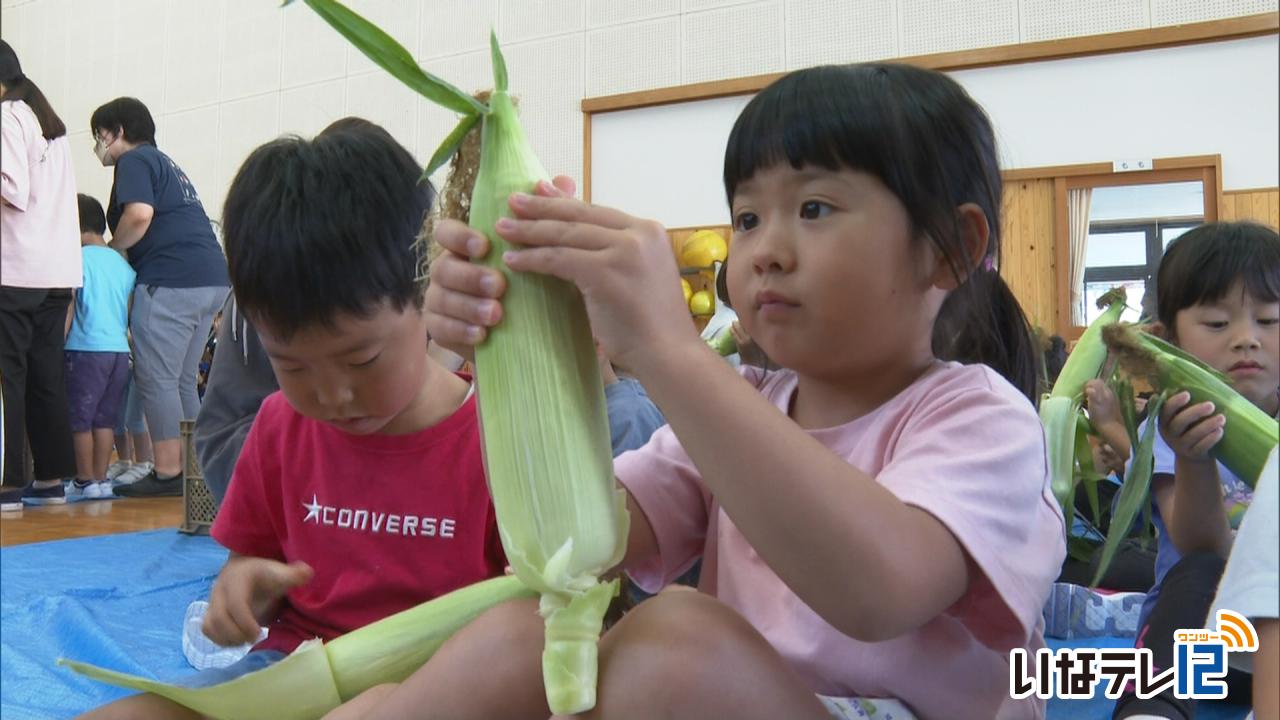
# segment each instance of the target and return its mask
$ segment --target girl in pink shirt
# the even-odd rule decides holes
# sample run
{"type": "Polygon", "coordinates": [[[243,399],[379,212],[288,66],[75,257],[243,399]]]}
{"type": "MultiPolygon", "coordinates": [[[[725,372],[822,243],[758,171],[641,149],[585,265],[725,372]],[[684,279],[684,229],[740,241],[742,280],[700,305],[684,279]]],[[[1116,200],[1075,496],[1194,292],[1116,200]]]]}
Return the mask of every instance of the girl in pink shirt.
{"type": "MultiPolygon", "coordinates": [[[[576,283],[585,297],[594,333],[613,360],[631,369],[670,422],[644,447],[616,459],[616,474],[628,493],[632,530],[623,567],[643,588],[656,591],[702,557],[701,592],[665,592],[636,606],[601,637],[598,700],[590,718],[1041,718],[1043,701],[1009,699],[1009,651],[1041,647],[1040,611],[1065,553],[1062,519],[1048,487],[1043,436],[1035,410],[1037,350],[1015,299],[998,274],[1001,184],[990,120],[958,84],[939,73],[903,65],[853,65],[798,70],[763,90],[742,112],[729,139],[723,175],[735,230],[726,283],[744,329],[781,369],[741,376],[706,347],[688,320],[667,235],[659,224],[573,200],[550,186],[509,199],[517,219],[498,222],[500,235],[526,248],[503,257],[511,271],[546,273],[576,283]]],[[[539,663],[544,633],[533,602],[497,607],[460,632],[400,688],[380,688],[339,712],[390,717],[547,718],[539,663]]],[[[433,338],[461,347],[477,343],[501,318],[502,275],[465,261],[488,251],[483,237],[458,223],[441,223],[436,238],[449,252],[434,264],[427,304],[433,338]]]]}

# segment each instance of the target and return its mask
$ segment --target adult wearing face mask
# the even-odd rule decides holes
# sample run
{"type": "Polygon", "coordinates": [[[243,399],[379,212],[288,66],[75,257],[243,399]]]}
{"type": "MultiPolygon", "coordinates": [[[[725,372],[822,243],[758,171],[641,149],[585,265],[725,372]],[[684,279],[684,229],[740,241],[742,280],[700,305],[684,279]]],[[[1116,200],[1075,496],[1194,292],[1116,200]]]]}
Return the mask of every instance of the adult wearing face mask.
{"type": "Polygon", "coordinates": [[[0,124],[3,133],[0,154],[0,385],[0,415],[4,416],[0,447],[3,469],[0,485],[0,511],[21,510],[24,496],[32,503],[65,503],[62,479],[76,472],[63,369],[64,327],[73,289],[83,284],[76,191],[66,128],[36,84],[24,75],[12,46],[0,39],[0,124]],[[24,491],[28,437],[37,481],[24,491]]]}
{"type": "Polygon", "coordinates": [[[135,381],[153,443],[155,468],[140,481],[117,488],[118,496],[181,496],[182,448],[178,422],[195,418],[201,406],[196,388],[196,372],[215,314],[228,296],[229,283],[225,259],[194,186],[178,165],[155,146],[155,124],[146,106],[136,99],[122,96],[94,110],[90,125],[95,138],[94,152],[104,166],[115,166],[115,176],[106,215],[112,234],[111,247],[126,254],[137,275],[130,325],[133,341],[135,381]]]}

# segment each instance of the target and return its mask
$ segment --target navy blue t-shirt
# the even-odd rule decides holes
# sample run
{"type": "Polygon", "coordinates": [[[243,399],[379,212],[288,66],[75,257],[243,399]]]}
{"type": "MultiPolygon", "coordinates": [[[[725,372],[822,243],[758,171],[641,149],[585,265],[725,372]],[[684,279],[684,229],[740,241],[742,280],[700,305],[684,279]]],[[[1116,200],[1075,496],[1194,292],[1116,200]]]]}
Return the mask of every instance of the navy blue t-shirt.
{"type": "Polygon", "coordinates": [[[115,166],[115,177],[108,208],[107,219],[113,235],[127,203],[140,202],[152,206],[154,213],[150,226],[140,241],[127,250],[128,259],[137,274],[137,283],[171,288],[224,287],[230,286],[225,257],[217,241],[209,219],[190,180],[175,162],[153,145],[143,144],[119,157],[115,166]]]}

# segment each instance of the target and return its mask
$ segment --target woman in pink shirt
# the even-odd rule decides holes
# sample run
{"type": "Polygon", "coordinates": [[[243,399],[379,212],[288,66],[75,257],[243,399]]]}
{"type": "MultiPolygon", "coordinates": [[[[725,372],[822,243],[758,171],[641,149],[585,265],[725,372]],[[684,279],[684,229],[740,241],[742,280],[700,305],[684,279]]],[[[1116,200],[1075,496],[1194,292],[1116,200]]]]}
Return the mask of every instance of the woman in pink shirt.
{"type": "MultiPolygon", "coordinates": [[[[780,370],[737,374],[700,340],[683,305],[668,237],[658,224],[558,195],[543,182],[539,196],[514,194],[509,201],[516,218],[498,222],[498,233],[522,249],[503,256],[510,271],[550,274],[575,283],[584,294],[594,333],[611,358],[631,369],[670,422],[644,447],[616,458],[615,473],[627,492],[632,531],[622,567],[646,590],[657,590],[702,557],[700,592],[663,592],[624,615],[600,640],[598,704],[587,717],[1001,719],[1043,717],[1043,700],[1010,698],[1009,653],[1042,647],[1041,609],[1065,554],[1062,516],[1049,490],[1043,435],[1034,406],[1038,352],[1017,302],[997,273],[1002,182],[989,118],[958,84],[942,74],[901,64],[815,67],[792,73],[765,89],[744,109],[730,136],[723,173],[735,231],[726,279],[743,327],[780,370]]],[[[402,686],[372,691],[339,712],[387,717],[547,718],[540,666],[543,632],[534,601],[497,607],[460,632],[402,686]]],[[[465,350],[501,319],[502,273],[465,262],[486,252],[485,237],[457,223],[442,222],[435,237],[449,251],[434,264],[426,303],[432,337],[465,350]]]]}
{"type": "Polygon", "coordinates": [[[21,510],[23,499],[36,504],[65,502],[62,479],[76,473],[63,372],[63,356],[66,316],[74,288],[83,285],[75,182],[66,128],[35,83],[24,75],[12,46],[0,39],[0,123],[3,137],[0,152],[0,377],[3,387],[3,479],[0,485],[0,511],[21,510]],[[35,483],[24,491],[27,441],[34,459],[35,483]]]}

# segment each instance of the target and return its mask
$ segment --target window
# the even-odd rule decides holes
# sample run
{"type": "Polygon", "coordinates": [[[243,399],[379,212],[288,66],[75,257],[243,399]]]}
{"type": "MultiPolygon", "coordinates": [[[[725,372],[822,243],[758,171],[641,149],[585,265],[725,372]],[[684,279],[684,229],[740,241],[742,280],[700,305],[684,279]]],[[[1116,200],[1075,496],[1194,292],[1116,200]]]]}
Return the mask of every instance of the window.
{"type": "Polygon", "coordinates": [[[1173,239],[1202,222],[1198,219],[1179,218],[1175,220],[1125,221],[1094,222],[1090,224],[1086,250],[1085,290],[1084,297],[1087,323],[1092,323],[1101,312],[1096,305],[1097,299],[1112,287],[1122,286],[1126,289],[1128,306],[1121,319],[1130,322],[1137,321],[1145,307],[1144,303],[1147,293],[1154,293],[1154,279],[1164,250],[1173,239]]]}

